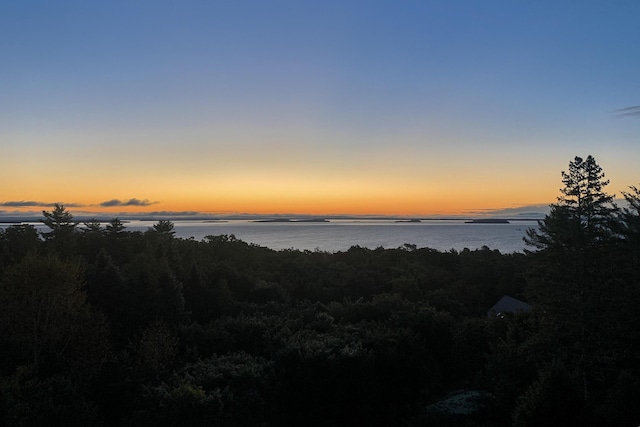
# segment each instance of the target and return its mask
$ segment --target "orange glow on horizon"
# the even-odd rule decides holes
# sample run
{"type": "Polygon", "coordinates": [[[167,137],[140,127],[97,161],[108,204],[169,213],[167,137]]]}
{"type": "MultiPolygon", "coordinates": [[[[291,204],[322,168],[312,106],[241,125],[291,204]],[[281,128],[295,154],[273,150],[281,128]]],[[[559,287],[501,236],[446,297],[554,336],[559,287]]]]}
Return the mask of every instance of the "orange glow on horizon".
{"type": "MultiPolygon", "coordinates": [[[[191,165],[185,163],[179,168],[163,161],[152,167],[146,165],[136,169],[130,166],[119,170],[119,174],[106,175],[88,165],[69,167],[77,178],[70,180],[68,175],[56,173],[65,165],[50,166],[36,174],[29,174],[14,165],[0,173],[22,177],[18,185],[3,189],[0,202],[25,200],[46,203],[61,202],[73,213],[111,215],[158,212],[197,212],[207,215],[242,214],[360,215],[419,216],[442,215],[459,215],[531,205],[543,200],[543,205],[554,202],[560,185],[557,171],[540,176],[534,165],[517,169],[505,160],[501,168],[491,169],[477,160],[459,161],[455,168],[438,165],[438,161],[427,159],[419,151],[402,162],[392,152],[384,151],[374,156],[358,157],[358,164],[332,162],[317,164],[287,159],[276,165],[252,163],[238,169],[235,164],[204,168],[197,160],[191,165]],[[105,201],[120,200],[120,205],[104,206],[105,201]],[[132,198],[138,202],[126,205],[132,198]]],[[[14,206],[0,206],[4,212],[39,212],[47,206],[14,206]]]]}
{"type": "MultiPolygon", "coordinates": [[[[320,183],[314,179],[295,179],[286,176],[275,179],[271,177],[261,180],[255,177],[239,179],[230,176],[226,182],[212,182],[208,180],[158,181],[151,187],[146,181],[141,185],[118,188],[82,184],[77,187],[39,188],[35,191],[15,188],[3,194],[0,202],[25,200],[46,203],[61,202],[73,213],[96,213],[104,215],[118,215],[151,212],[197,212],[207,215],[242,214],[361,215],[418,216],[441,215],[466,215],[470,213],[513,208],[530,205],[553,203],[557,195],[556,184],[541,186],[542,190],[531,189],[524,194],[521,190],[523,185],[515,180],[509,183],[477,182],[449,182],[445,185],[429,185],[417,180],[398,180],[326,179],[320,183]],[[120,200],[120,205],[104,206],[105,201],[120,200]],[[28,198],[20,194],[30,194],[28,198]]],[[[0,210],[7,212],[16,211],[20,212],[48,210],[47,206],[34,206],[3,206],[0,210]]]]}
{"type": "MultiPolygon", "coordinates": [[[[318,201],[312,199],[286,200],[267,200],[254,198],[226,200],[219,200],[214,202],[202,201],[171,203],[160,202],[144,206],[116,206],[104,207],[94,203],[81,204],[69,203],[64,205],[72,214],[85,216],[90,213],[107,216],[164,212],[168,213],[193,212],[211,216],[239,214],[276,215],[369,215],[392,216],[422,216],[467,215],[474,213],[520,207],[518,205],[497,201],[490,203],[485,199],[472,203],[457,200],[404,200],[388,196],[373,201],[370,197],[350,197],[339,199],[318,201]]],[[[24,206],[26,207],[4,208],[4,212],[38,212],[52,209],[47,206],[24,206]]]]}

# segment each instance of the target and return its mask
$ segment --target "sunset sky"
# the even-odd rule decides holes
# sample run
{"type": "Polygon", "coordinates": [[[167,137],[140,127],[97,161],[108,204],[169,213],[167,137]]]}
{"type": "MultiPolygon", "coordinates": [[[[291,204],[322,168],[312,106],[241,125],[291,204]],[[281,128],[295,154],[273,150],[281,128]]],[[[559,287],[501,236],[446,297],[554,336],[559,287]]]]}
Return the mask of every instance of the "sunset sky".
{"type": "Polygon", "coordinates": [[[554,202],[562,183],[560,173],[576,155],[593,155],[612,183],[607,189],[618,196],[630,185],[640,186],[640,115],[623,115],[619,110],[640,105],[640,1],[452,1],[267,1],[161,1],[0,1],[0,213],[38,212],[55,202],[62,202],[73,212],[158,212],[435,215],[487,213],[554,202]]]}

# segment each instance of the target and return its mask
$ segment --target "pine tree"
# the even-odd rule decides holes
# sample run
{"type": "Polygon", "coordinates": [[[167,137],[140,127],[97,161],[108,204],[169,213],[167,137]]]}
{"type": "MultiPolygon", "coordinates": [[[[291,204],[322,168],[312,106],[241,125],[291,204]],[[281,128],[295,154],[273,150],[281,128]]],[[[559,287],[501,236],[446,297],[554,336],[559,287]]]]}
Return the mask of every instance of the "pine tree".
{"type": "Polygon", "coordinates": [[[169,220],[161,220],[157,222],[159,223],[154,224],[152,229],[148,230],[153,231],[159,234],[168,236],[172,236],[175,234],[174,227],[174,223],[169,220]]]}
{"type": "Polygon", "coordinates": [[[640,263],[640,188],[633,186],[629,186],[631,191],[622,193],[628,205],[628,206],[620,210],[619,215],[619,233],[623,239],[626,249],[628,250],[632,260],[635,273],[639,275],[640,263]]]}
{"type": "Polygon", "coordinates": [[[596,378],[611,357],[610,346],[602,345],[610,339],[612,314],[617,296],[612,268],[610,250],[615,241],[614,229],[617,209],[613,202],[613,196],[606,193],[605,188],[609,183],[600,167],[591,155],[584,160],[579,156],[570,162],[568,171],[562,171],[563,187],[557,203],[550,205],[550,212],[539,224],[539,229],[529,229],[524,241],[538,250],[530,252],[533,267],[528,278],[528,290],[530,298],[539,313],[542,327],[539,333],[542,340],[551,343],[547,351],[566,363],[580,383],[580,391],[585,409],[593,402],[592,390],[596,378]]]}
{"type": "Polygon", "coordinates": [[[61,204],[55,203],[52,212],[42,211],[44,219],[39,220],[44,223],[51,231],[41,233],[48,245],[59,255],[63,257],[68,257],[72,252],[76,242],[74,236],[78,223],[73,220],[73,215],[61,204]]]}
{"type": "Polygon", "coordinates": [[[92,219],[83,223],[85,227],[81,229],[82,233],[97,234],[101,234],[102,232],[101,223],[98,219],[93,218],[92,219]]]}
{"type": "Polygon", "coordinates": [[[112,218],[106,226],[106,233],[112,236],[116,236],[120,235],[124,232],[125,228],[125,227],[121,220],[116,217],[117,218],[112,218]]]}
{"type": "Polygon", "coordinates": [[[74,232],[78,223],[73,221],[73,215],[61,204],[55,203],[52,212],[42,211],[44,219],[39,220],[43,223],[52,231],[41,233],[46,240],[56,239],[66,237],[74,232]]]}
{"type": "Polygon", "coordinates": [[[546,215],[545,219],[539,222],[539,230],[529,229],[525,238],[527,244],[541,250],[546,250],[561,256],[571,254],[580,253],[582,267],[587,267],[594,254],[594,249],[600,248],[611,239],[616,208],[613,202],[613,196],[606,193],[605,188],[609,183],[604,173],[593,157],[589,155],[585,160],[576,156],[574,160],[570,162],[568,172],[562,170],[562,181],[565,186],[560,190],[561,194],[556,204],[550,205],[550,214],[546,215]]]}

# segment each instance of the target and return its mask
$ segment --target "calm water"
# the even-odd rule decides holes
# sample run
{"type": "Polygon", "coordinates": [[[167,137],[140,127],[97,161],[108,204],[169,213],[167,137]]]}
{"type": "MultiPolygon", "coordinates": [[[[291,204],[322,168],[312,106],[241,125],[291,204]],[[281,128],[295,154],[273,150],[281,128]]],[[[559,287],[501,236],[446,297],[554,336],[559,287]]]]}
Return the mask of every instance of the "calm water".
{"type": "MultiPolygon", "coordinates": [[[[267,222],[255,222],[244,220],[219,221],[218,222],[196,221],[174,221],[176,237],[200,240],[209,235],[233,234],[240,240],[278,250],[291,248],[301,250],[344,251],[355,245],[371,248],[381,247],[388,248],[398,248],[406,243],[415,244],[418,248],[427,247],[442,251],[468,249],[477,249],[483,246],[499,250],[503,253],[520,252],[526,247],[522,239],[528,228],[537,227],[536,221],[513,221],[508,224],[467,224],[460,220],[435,220],[418,223],[399,223],[389,220],[334,220],[324,223],[292,222],[287,223],[267,222]]],[[[127,231],[144,231],[153,226],[156,221],[130,221],[125,223],[127,231]]],[[[40,229],[42,224],[32,223],[40,229]]]]}
{"type": "MultiPolygon", "coordinates": [[[[381,247],[388,248],[398,248],[406,243],[414,244],[418,247],[427,247],[443,251],[452,249],[461,250],[465,248],[476,249],[485,245],[492,249],[497,249],[504,253],[521,252],[525,247],[522,239],[527,229],[538,225],[535,221],[515,221],[508,224],[467,224],[462,221],[450,220],[424,221],[420,223],[397,223],[393,221],[377,220],[333,220],[327,223],[273,223],[242,221],[223,222],[175,221],[176,237],[200,239],[208,235],[232,234],[243,241],[278,250],[291,248],[300,250],[343,251],[354,245],[371,248],[381,247]]],[[[153,225],[153,222],[133,221],[127,224],[129,230],[145,230],[153,225]]]]}

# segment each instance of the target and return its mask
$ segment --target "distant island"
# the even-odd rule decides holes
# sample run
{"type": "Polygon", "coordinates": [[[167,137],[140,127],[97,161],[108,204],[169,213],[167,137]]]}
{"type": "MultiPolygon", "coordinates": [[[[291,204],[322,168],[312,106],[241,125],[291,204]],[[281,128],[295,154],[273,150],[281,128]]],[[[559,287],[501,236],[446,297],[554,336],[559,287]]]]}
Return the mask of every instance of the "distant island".
{"type": "Polygon", "coordinates": [[[409,219],[407,220],[397,220],[394,222],[399,223],[421,223],[421,220],[419,219],[409,219]]]}
{"type": "Polygon", "coordinates": [[[478,224],[476,223],[485,224],[506,224],[510,223],[507,219],[493,218],[487,218],[485,219],[476,219],[468,221],[465,221],[465,223],[471,223],[478,224]]]}
{"type": "Polygon", "coordinates": [[[277,218],[273,219],[267,219],[255,220],[251,222],[279,222],[277,223],[283,222],[287,223],[294,222],[304,222],[306,223],[311,222],[315,223],[320,222],[326,223],[324,222],[331,222],[326,219],[322,218],[297,219],[283,218],[277,218]]]}

